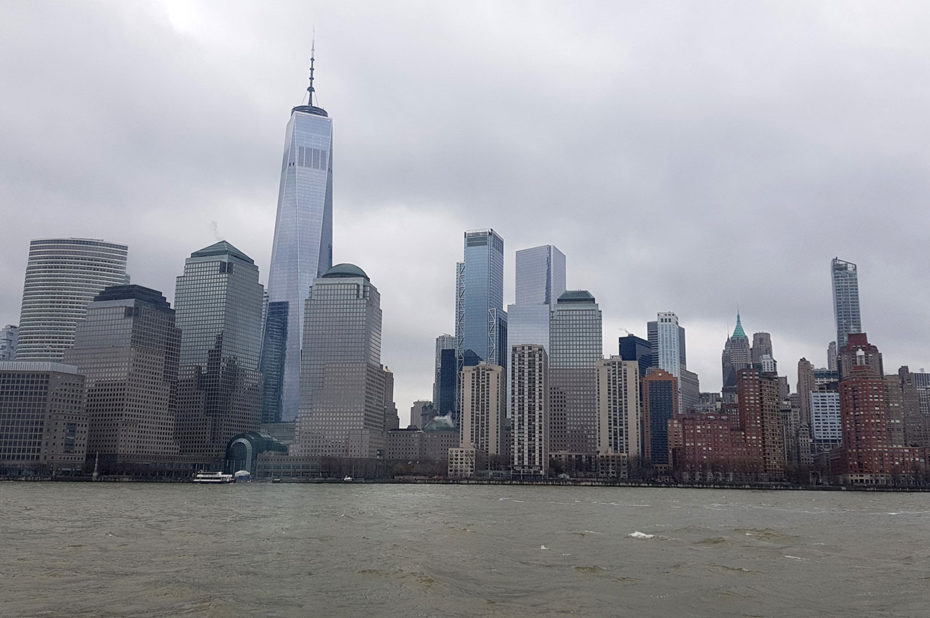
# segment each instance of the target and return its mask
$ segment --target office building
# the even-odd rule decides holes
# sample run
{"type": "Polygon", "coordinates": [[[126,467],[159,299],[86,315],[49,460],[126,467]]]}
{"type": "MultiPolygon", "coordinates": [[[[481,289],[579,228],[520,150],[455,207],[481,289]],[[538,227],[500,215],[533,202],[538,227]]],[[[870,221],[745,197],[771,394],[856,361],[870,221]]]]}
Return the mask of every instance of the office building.
{"type": "Polygon", "coordinates": [[[496,456],[502,454],[502,439],[505,404],[504,369],[500,366],[482,362],[477,365],[464,367],[462,371],[461,388],[460,446],[465,449],[470,448],[485,456],[496,456]]]}
{"type": "Polygon", "coordinates": [[[15,356],[16,347],[18,339],[18,326],[7,324],[0,331],[0,361],[9,361],[14,360],[15,356]]]}
{"type": "Polygon", "coordinates": [[[100,240],[71,238],[31,240],[24,284],[16,356],[16,360],[60,361],[65,350],[73,345],[76,322],[85,316],[88,303],[106,287],[129,283],[126,272],[127,246],[100,240]]]}
{"type": "Polygon", "coordinates": [[[727,340],[722,355],[722,384],[724,389],[736,389],[738,382],[738,372],[742,369],[750,367],[752,359],[749,341],[742,326],[740,316],[738,312],[736,326],[732,335],[727,340]]]}
{"type": "Polygon", "coordinates": [[[181,331],[180,359],[176,432],[182,455],[205,464],[222,462],[228,442],[233,436],[258,429],[261,421],[261,377],[259,366],[262,326],[261,322],[263,295],[258,269],[251,258],[226,241],[221,241],[192,253],[185,262],[183,275],[177,276],[175,294],[175,324],[181,331]]]}
{"type": "Polygon", "coordinates": [[[559,297],[551,315],[549,356],[550,367],[550,451],[594,455],[598,447],[598,426],[597,363],[602,359],[602,315],[593,295],[585,290],[568,290],[559,297]]]}
{"type": "Polygon", "coordinates": [[[301,409],[297,424],[296,454],[307,456],[326,456],[360,458],[376,457],[384,448],[384,434],[387,414],[385,390],[393,387],[393,379],[381,364],[381,339],[382,317],[379,292],[362,269],[352,264],[337,264],[314,282],[306,304],[301,377],[301,409]]]}
{"type": "Polygon", "coordinates": [[[628,461],[640,457],[642,453],[641,433],[642,427],[642,416],[640,404],[639,367],[635,361],[625,361],[617,355],[597,362],[598,383],[598,455],[625,455],[628,461]]]}
{"type": "Polygon", "coordinates": [[[438,397],[434,403],[439,416],[452,415],[457,406],[456,398],[457,380],[458,379],[457,368],[458,364],[455,349],[450,349],[446,348],[441,351],[440,362],[439,381],[437,393],[438,397]]]}
{"type": "Polygon", "coordinates": [[[660,369],[654,369],[648,373],[642,381],[643,417],[643,441],[644,459],[656,466],[667,466],[671,463],[669,459],[668,428],[668,421],[678,415],[677,378],[673,375],[660,369]]]}
{"type": "MultiPolygon", "coordinates": [[[[550,313],[557,299],[565,290],[566,275],[564,254],[552,245],[546,245],[516,251],[515,294],[515,304],[507,306],[507,340],[510,347],[522,344],[533,344],[542,345],[548,352],[550,313]]],[[[511,375],[511,355],[507,354],[508,375],[511,375]]]]}
{"type": "Polygon", "coordinates": [[[435,341],[434,373],[433,392],[433,402],[438,403],[440,399],[440,392],[442,388],[442,354],[443,350],[455,350],[455,339],[454,335],[444,334],[437,337],[435,341]]]}
{"type": "Polygon", "coordinates": [[[99,457],[101,463],[163,461],[177,455],[179,451],[175,436],[177,407],[178,367],[181,332],[175,325],[175,314],[161,292],[137,285],[123,285],[106,288],[88,306],[86,317],[77,323],[74,347],[65,352],[65,362],[75,366],[85,378],[86,406],[88,421],[87,452],[99,457]]]}
{"type": "Polygon", "coordinates": [[[753,333],[751,351],[751,361],[752,365],[761,364],[766,355],[770,358],[774,358],[773,349],[770,333],[763,332],[753,333]]]}
{"type": "Polygon", "coordinates": [[[286,129],[273,244],[268,281],[269,302],[287,303],[279,306],[279,311],[287,314],[286,340],[283,369],[274,369],[283,375],[280,396],[280,412],[265,411],[264,415],[292,422],[297,416],[300,406],[301,345],[303,338],[305,303],[314,280],[327,272],[332,265],[333,175],[333,127],[326,111],[314,104],[314,58],[311,57],[310,81],[307,104],[293,107],[286,129]]]}
{"type": "Polygon", "coordinates": [[[263,313],[263,330],[260,366],[263,381],[262,400],[262,423],[278,423],[282,421],[281,415],[283,410],[284,376],[286,363],[288,323],[288,304],[285,300],[276,302],[268,302],[263,313]]]}
{"type": "Polygon", "coordinates": [[[566,261],[565,256],[559,249],[552,245],[545,245],[516,251],[515,263],[515,305],[554,305],[557,299],[566,290],[566,261]]]}
{"type": "Polygon", "coordinates": [[[506,365],[507,317],[503,310],[503,238],[491,229],[464,232],[464,261],[457,264],[456,309],[456,349],[459,368],[483,361],[496,365],[506,365]]]}
{"type": "Polygon", "coordinates": [[[619,354],[622,360],[635,361],[638,363],[641,378],[645,377],[649,368],[655,366],[653,360],[652,347],[649,341],[634,335],[630,334],[619,338],[619,354]]]}
{"type": "Polygon", "coordinates": [[[548,471],[549,449],[549,424],[550,414],[549,405],[548,356],[544,346],[537,344],[520,344],[511,347],[511,366],[510,391],[513,446],[513,472],[521,475],[546,476],[548,471]]]}
{"type": "Polygon", "coordinates": [[[85,463],[88,424],[85,408],[84,378],[74,366],[47,362],[0,361],[0,469],[10,474],[47,473],[68,471],[79,472],[85,463]]]}
{"type": "Polygon", "coordinates": [[[847,344],[848,335],[852,333],[862,333],[862,328],[860,312],[857,267],[854,263],[835,258],[831,262],[832,285],[836,331],[836,348],[841,352],[847,344]]]}

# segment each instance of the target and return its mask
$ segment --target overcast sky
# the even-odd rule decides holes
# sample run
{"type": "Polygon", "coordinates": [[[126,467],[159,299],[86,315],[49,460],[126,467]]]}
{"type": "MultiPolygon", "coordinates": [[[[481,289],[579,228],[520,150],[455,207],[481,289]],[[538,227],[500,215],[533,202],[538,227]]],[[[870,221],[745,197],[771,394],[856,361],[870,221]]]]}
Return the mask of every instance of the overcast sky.
{"type": "Polygon", "coordinates": [[[747,332],[770,331],[779,368],[795,386],[797,361],[802,355],[823,367],[834,332],[829,264],[834,255],[858,263],[863,327],[884,355],[887,373],[904,364],[930,368],[928,237],[930,233],[930,14],[925,3],[597,2],[328,2],[15,2],[0,2],[0,201],[2,212],[0,323],[17,323],[29,239],[49,237],[94,237],[128,244],[131,280],[174,296],[174,281],[189,253],[224,238],[254,258],[267,282],[284,134],[291,107],[304,98],[312,32],[316,29],[318,100],[334,120],[334,260],[361,265],[382,293],[384,362],[394,371],[402,424],[413,399],[431,397],[434,337],[454,331],[454,274],[465,229],[492,227],[505,239],[505,304],[513,301],[513,251],[550,242],[567,254],[568,288],[591,290],[603,311],[605,354],[616,353],[616,338],[628,331],[641,336],[658,311],[674,310],[687,330],[688,367],[700,374],[702,390],[720,390],[720,352],[739,308],[747,332]]]}

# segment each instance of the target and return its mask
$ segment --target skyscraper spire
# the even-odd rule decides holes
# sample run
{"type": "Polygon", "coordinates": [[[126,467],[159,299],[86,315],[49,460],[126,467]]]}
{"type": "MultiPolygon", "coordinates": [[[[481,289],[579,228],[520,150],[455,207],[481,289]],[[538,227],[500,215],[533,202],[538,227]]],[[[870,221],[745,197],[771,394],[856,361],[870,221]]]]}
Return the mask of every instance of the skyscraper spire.
{"type": "Polygon", "coordinates": [[[309,86],[307,90],[309,94],[309,98],[308,105],[313,107],[313,95],[315,91],[313,86],[314,78],[315,44],[315,32],[314,34],[311,49],[311,62],[310,69],[309,86]]]}
{"type": "Polygon", "coordinates": [[[744,339],[748,339],[742,326],[739,311],[737,314],[737,319],[736,326],[733,333],[732,338],[744,339]]]}

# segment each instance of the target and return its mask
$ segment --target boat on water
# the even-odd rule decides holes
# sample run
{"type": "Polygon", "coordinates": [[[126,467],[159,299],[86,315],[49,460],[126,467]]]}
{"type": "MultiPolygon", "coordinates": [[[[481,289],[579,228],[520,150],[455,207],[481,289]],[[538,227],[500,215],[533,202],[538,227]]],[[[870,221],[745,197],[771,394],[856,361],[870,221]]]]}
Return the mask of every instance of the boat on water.
{"type": "Polygon", "coordinates": [[[201,471],[194,475],[193,481],[194,483],[203,484],[223,484],[236,482],[234,475],[221,472],[213,472],[201,471]]]}

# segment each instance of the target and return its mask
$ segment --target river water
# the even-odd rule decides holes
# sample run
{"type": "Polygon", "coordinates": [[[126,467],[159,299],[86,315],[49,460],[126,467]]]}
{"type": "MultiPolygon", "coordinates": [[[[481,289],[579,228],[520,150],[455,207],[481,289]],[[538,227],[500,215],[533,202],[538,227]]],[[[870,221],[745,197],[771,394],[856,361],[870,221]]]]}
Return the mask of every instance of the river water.
{"type": "Polygon", "coordinates": [[[322,615],[551,615],[708,616],[930,615],[930,494],[515,486],[254,484],[221,486],[115,483],[24,483],[0,482],[0,615],[291,616],[322,615]]]}

